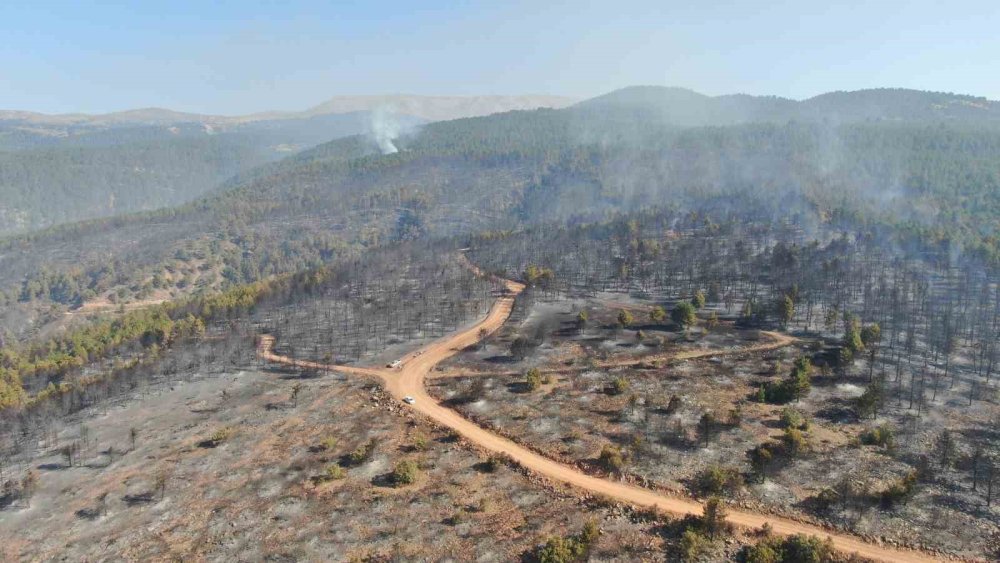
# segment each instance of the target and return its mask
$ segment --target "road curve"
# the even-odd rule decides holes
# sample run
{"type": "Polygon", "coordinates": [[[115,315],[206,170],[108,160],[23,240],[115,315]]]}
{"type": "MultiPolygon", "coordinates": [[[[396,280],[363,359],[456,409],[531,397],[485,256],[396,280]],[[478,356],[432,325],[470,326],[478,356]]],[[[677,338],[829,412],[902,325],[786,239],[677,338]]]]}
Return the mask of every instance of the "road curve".
{"type": "MultiPolygon", "coordinates": [[[[380,379],[389,393],[398,400],[410,395],[416,401],[409,407],[439,424],[453,430],[467,440],[487,450],[507,456],[522,466],[549,479],[637,506],[653,508],[678,515],[702,514],[702,505],[694,500],[670,496],[647,489],[586,474],[576,468],[554,461],[481,427],[441,404],[426,392],[424,381],[435,365],[478,341],[484,328],[487,335],[500,328],[510,315],[516,297],[525,287],[519,283],[504,279],[506,291],[493,305],[485,317],[473,326],[438,340],[403,357],[399,368],[387,369],[330,365],[291,358],[273,353],[274,338],[268,335],[260,337],[258,351],[261,359],[293,366],[336,371],[380,379]]],[[[775,533],[783,535],[806,534],[830,538],[838,550],[876,560],[893,563],[938,561],[927,554],[907,549],[886,547],[869,543],[849,534],[839,533],[789,519],[730,509],[727,518],[734,525],[749,528],[758,528],[769,522],[775,533]]]]}

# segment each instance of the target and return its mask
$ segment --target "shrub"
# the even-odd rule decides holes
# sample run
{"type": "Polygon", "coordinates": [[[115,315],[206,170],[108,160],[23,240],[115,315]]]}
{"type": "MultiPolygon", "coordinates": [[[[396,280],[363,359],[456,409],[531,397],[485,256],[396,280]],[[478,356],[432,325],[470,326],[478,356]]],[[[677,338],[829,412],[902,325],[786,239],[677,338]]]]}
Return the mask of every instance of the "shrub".
{"type": "Polygon", "coordinates": [[[719,535],[729,532],[731,528],[727,520],[727,510],[724,501],[720,498],[715,496],[708,499],[704,505],[703,514],[701,518],[702,529],[708,534],[710,538],[714,539],[719,535]]]}
{"type": "Polygon", "coordinates": [[[834,550],[829,539],[824,541],[814,536],[808,536],[801,533],[783,538],[767,537],[756,544],[747,548],[744,553],[744,560],[748,563],[824,563],[832,560],[834,550]]]}
{"type": "Polygon", "coordinates": [[[206,442],[212,447],[216,447],[230,438],[234,432],[232,428],[228,427],[222,427],[224,428],[217,429],[209,438],[206,442]]]}
{"type": "Polygon", "coordinates": [[[325,451],[331,451],[337,447],[338,441],[335,437],[329,436],[320,441],[320,448],[325,451]]]}
{"type": "Polygon", "coordinates": [[[812,366],[809,358],[803,357],[796,360],[792,371],[787,378],[779,382],[763,384],[755,394],[755,399],[759,402],[765,402],[773,404],[782,404],[800,399],[808,394],[811,389],[811,376],[812,366]]]}
{"type": "Polygon", "coordinates": [[[535,557],[540,563],[569,563],[586,560],[593,546],[599,536],[599,532],[596,522],[590,520],[585,525],[581,533],[575,536],[567,537],[554,536],[549,538],[544,545],[537,550],[535,557]]]}
{"type": "Polygon", "coordinates": [[[681,301],[671,310],[671,320],[683,330],[685,330],[696,322],[697,319],[695,306],[691,303],[686,301],[681,301]]]}
{"type": "Polygon", "coordinates": [[[376,439],[372,439],[351,452],[347,457],[347,461],[352,465],[359,465],[368,461],[369,461],[374,454],[377,443],[376,439]]]}
{"type": "Polygon", "coordinates": [[[709,540],[696,530],[688,528],[682,535],[680,545],[680,559],[683,561],[696,561],[702,557],[708,550],[711,544],[709,540]]]}
{"type": "Polygon", "coordinates": [[[777,542],[770,540],[765,540],[747,548],[745,558],[745,563],[783,563],[782,554],[780,550],[780,545],[776,545],[777,542]]]}
{"type": "Polygon", "coordinates": [[[907,502],[914,494],[918,478],[918,471],[912,470],[892,483],[889,487],[880,494],[880,499],[881,505],[885,508],[890,508],[898,504],[907,502]]]}
{"type": "Polygon", "coordinates": [[[611,391],[613,395],[620,395],[625,393],[629,388],[629,383],[623,376],[618,376],[612,380],[611,391]]]}
{"type": "Polygon", "coordinates": [[[650,320],[654,323],[662,323],[666,318],[666,312],[662,307],[657,305],[653,307],[650,311],[649,316],[650,320]]]}
{"type": "Polygon", "coordinates": [[[495,456],[489,456],[486,461],[482,462],[482,470],[488,473],[493,473],[497,471],[502,465],[502,461],[499,457],[495,456]]]}
{"type": "Polygon", "coordinates": [[[786,407],[782,411],[780,419],[783,427],[804,430],[808,429],[809,423],[803,414],[798,410],[790,407],[786,407]]]}
{"type": "Polygon", "coordinates": [[[538,389],[541,384],[541,372],[536,368],[530,368],[526,373],[525,378],[525,382],[528,389],[533,391],[538,389]]]}
{"type": "Polygon", "coordinates": [[[861,443],[867,445],[874,445],[884,447],[891,450],[894,446],[894,431],[892,427],[888,425],[881,425],[862,432],[859,438],[861,443]]]}
{"type": "Polygon", "coordinates": [[[625,328],[631,325],[634,321],[634,316],[628,311],[623,309],[618,312],[617,321],[620,327],[625,328]]]}
{"type": "Polygon", "coordinates": [[[697,486],[700,493],[704,495],[720,495],[726,492],[732,492],[740,489],[743,485],[743,480],[741,475],[736,469],[723,467],[716,465],[712,465],[699,473],[697,479],[697,486]]]}
{"type": "Polygon", "coordinates": [[[419,434],[414,437],[413,448],[418,451],[425,451],[428,446],[428,441],[426,437],[421,434],[419,434]]]}
{"type": "Polygon", "coordinates": [[[397,486],[406,485],[416,482],[419,475],[419,468],[416,462],[409,460],[403,460],[396,465],[391,475],[392,483],[397,486]]]}
{"type": "Polygon", "coordinates": [[[624,467],[624,457],[619,449],[610,445],[604,445],[598,459],[599,465],[607,471],[612,472],[618,472],[624,467]]]}
{"type": "Polygon", "coordinates": [[[783,441],[785,452],[789,457],[796,457],[808,451],[809,445],[807,440],[802,432],[796,428],[788,427],[784,429],[783,441]]]}
{"type": "Polygon", "coordinates": [[[781,550],[783,562],[810,563],[822,563],[830,560],[835,552],[829,539],[824,541],[815,536],[811,536],[803,534],[797,534],[784,539],[781,550]]]}
{"type": "Polygon", "coordinates": [[[706,301],[705,295],[701,290],[697,290],[692,298],[691,303],[696,309],[700,309],[704,308],[706,301]]]}
{"type": "Polygon", "coordinates": [[[339,465],[333,464],[326,468],[322,474],[315,478],[316,483],[323,483],[346,478],[346,470],[339,465]]]}

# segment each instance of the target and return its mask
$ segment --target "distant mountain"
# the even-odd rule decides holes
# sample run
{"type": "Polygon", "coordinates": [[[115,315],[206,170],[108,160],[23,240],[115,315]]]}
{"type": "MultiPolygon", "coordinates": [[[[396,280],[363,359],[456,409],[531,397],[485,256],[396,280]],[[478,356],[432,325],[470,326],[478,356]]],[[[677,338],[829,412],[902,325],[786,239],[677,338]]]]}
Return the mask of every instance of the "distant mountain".
{"type": "MultiPolygon", "coordinates": [[[[302,112],[271,112],[242,116],[201,115],[156,108],[139,109],[99,115],[73,114],[51,115],[20,111],[0,111],[0,234],[31,230],[69,222],[176,205],[190,201],[257,168],[318,144],[349,136],[371,134],[374,125],[373,112],[380,109],[390,113],[394,129],[405,131],[430,121],[485,115],[517,109],[566,106],[571,99],[548,96],[504,96],[448,97],[394,95],[337,97],[302,112]]],[[[372,146],[355,145],[354,157],[376,149],[372,146]]]]}
{"type": "Polygon", "coordinates": [[[878,120],[901,121],[959,121],[971,123],[1000,123],[1000,103],[981,97],[903,89],[873,89],[848,92],[834,92],[799,101],[773,96],[729,95],[709,96],[681,88],[649,86],[637,86],[622,89],[580,103],[573,107],[582,111],[613,112],[639,112],[677,126],[703,126],[761,122],[785,122],[793,120],[839,123],[878,120]]]}
{"type": "Polygon", "coordinates": [[[438,121],[481,116],[516,110],[529,110],[541,108],[561,108],[571,105],[576,100],[566,97],[548,96],[431,96],[388,95],[384,96],[348,96],[334,97],[304,112],[307,116],[358,111],[371,111],[382,108],[389,109],[394,113],[416,117],[429,121],[438,121]]]}
{"type": "Polygon", "coordinates": [[[0,110],[0,126],[32,128],[94,128],[151,125],[171,125],[197,123],[217,128],[231,128],[255,122],[299,120],[320,116],[359,113],[384,109],[398,115],[408,116],[426,121],[436,121],[487,115],[514,110],[567,107],[576,101],[572,98],[556,96],[421,96],[401,95],[338,96],[303,111],[271,111],[235,116],[209,115],[181,112],[160,108],[143,108],[103,114],[48,114],[26,111],[0,110]]]}
{"type": "MultiPolygon", "coordinates": [[[[849,230],[881,224],[897,227],[907,248],[961,248],[991,264],[1000,264],[1000,127],[994,127],[996,103],[979,98],[896,90],[838,93],[803,101],[738,95],[711,97],[680,89],[630,88],[566,108],[519,111],[429,123],[392,140],[399,152],[383,155],[365,135],[348,136],[256,166],[226,169],[236,175],[188,204],[152,212],[90,221],[0,240],[0,301],[48,299],[66,306],[106,290],[109,264],[128,293],[160,273],[177,271],[177,260],[208,267],[204,280],[180,279],[177,291],[223,287],[309,267],[386,242],[490,232],[499,233],[552,222],[586,222],[658,206],[773,219],[795,214],[808,224],[849,230]]],[[[186,141],[156,149],[163,165],[152,168],[134,164],[148,159],[138,142],[118,144],[120,162],[89,175],[86,193],[101,210],[144,201],[166,184],[185,186],[218,173],[217,164],[237,161],[259,144],[267,131],[253,130],[249,146],[233,156],[227,149],[247,128],[200,138],[227,141],[217,146],[186,141]],[[131,170],[130,174],[100,176],[101,170],[131,170]],[[114,201],[99,199],[111,186],[117,191],[114,201]]],[[[0,219],[13,222],[21,217],[1,206],[28,197],[4,182],[6,172],[31,194],[45,194],[40,177],[58,176],[66,189],[47,199],[34,197],[32,208],[49,216],[75,207],[83,163],[101,162],[97,155],[79,155],[62,146],[57,156],[39,148],[6,155],[31,154],[34,160],[17,167],[0,161],[0,219]]],[[[241,127],[262,129],[299,120],[254,121],[241,127]]],[[[178,126],[179,136],[199,126],[178,126]]]]}

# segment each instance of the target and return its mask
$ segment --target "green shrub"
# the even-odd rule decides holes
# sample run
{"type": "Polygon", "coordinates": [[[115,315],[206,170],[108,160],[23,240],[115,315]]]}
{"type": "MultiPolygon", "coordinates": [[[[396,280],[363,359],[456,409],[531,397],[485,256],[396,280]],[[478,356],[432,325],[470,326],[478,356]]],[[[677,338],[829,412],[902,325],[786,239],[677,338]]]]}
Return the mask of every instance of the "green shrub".
{"type": "Polygon", "coordinates": [[[535,559],[541,563],[569,563],[587,560],[592,547],[599,537],[599,531],[595,521],[589,520],[580,534],[566,538],[558,536],[551,537],[535,553],[535,559]]]}
{"type": "Polygon", "coordinates": [[[628,380],[621,376],[618,376],[612,380],[611,390],[612,394],[617,395],[624,394],[628,390],[630,386],[628,380]]]}
{"type": "Polygon", "coordinates": [[[707,553],[711,545],[709,539],[694,529],[688,528],[682,535],[680,543],[680,558],[682,561],[689,562],[697,561],[707,553]]]}
{"type": "Polygon", "coordinates": [[[890,508],[898,504],[905,504],[914,494],[918,478],[918,471],[912,470],[905,475],[899,478],[880,494],[880,503],[885,508],[890,508]]]}
{"type": "Polygon", "coordinates": [[[790,427],[786,427],[782,438],[785,452],[789,457],[796,457],[808,451],[810,446],[804,434],[796,428],[790,427]]]}
{"type": "Polygon", "coordinates": [[[536,368],[531,368],[526,372],[525,379],[525,383],[528,389],[533,391],[539,388],[542,380],[541,376],[541,372],[536,368]]]}
{"type": "Polygon", "coordinates": [[[625,328],[631,325],[634,321],[634,316],[628,311],[623,309],[618,312],[617,321],[620,327],[625,328]]]}
{"type": "Polygon", "coordinates": [[[618,472],[624,467],[624,457],[619,449],[610,445],[605,445],[602,450],[599,456],[598,461],[601,467],[610,472],[618,472]]]}
{"type": "Polygon", "coordinates": [[[403,460],[396,465],[391,475],[392,483],[397,486],[407,485],[415,483],[419,475],[419,468],[416,462],[409,460],[403,460]]]}
{"type": "Polygon", "coordinates": [[[895,439],[893,427],[886,425],[880,425],[880,426],[866,430],[859,437],[861,443],[867,445],[874,445],[884,447],[891,450],[895,444],[894,439],[895,439]]]}
{"type": "Polygon", "coordinates": [[[733,468],[728,468],[717,465],[712,465],[700,472],[697,477],[697,487],[699,492],[704,495],[720,495],[727,492],[731,492],[739,490],[743,485],[743,479],[739,472],[733,468]]]}
{"type": "Polygon", "coordinates": [[[335,449],[338,443],[338,441],[335,437],[329,436],[320,441],[320,448],[325,451],[331,451],[335,449]]]}
{"type": "Polygon", "coordinates": [[[745,549],[744,556],[745,563],[826,563],[832,561],[835,552],[829,539],[825,541],[813,536],[799,534],[783,538],[767,537],[756,544],[745,549]]]}
{"type": "Polygon", "coordinates": [[[347,473],[346,470],[339,465],[334,464],[327,467],[322,474],[318,476],[315,480],[320,483],[329,482],[346,478],[347,473]]]}
{"type": "Polygon", "coordinates": [[[782,411],[780,419],[783,427],[788,428],[792,428],[802,430],[807,430],[809,426],[809,420],[798,410],[790,407],[786,407],[782,411]]]}
{"type": "Polygon", "coordinates": [[[376,439],[372,439],[351,452],[347,457],[347,461],[352,465],[359,465],[368,461],[369,461],[374,454],[377,443],[376,439]]]}

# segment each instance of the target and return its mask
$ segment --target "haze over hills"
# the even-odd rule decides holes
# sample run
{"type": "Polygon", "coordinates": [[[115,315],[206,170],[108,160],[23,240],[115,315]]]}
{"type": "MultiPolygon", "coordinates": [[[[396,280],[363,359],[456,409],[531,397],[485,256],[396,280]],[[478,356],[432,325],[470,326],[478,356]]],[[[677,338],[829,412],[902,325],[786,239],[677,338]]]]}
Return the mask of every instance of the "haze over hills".
{"type": "MultiPolygon", "coordinates": [[[[619,483],[628,470],[645,486],[704,500],[706,494],[737,497],[755,527],[776,517],[822,524],[845,546],[871,546],[858,537],[881,537],[876,556],[910,544],[980,559],[992,549],[981,530],[1000,520],[982,481],[985,438],[996,419],[995,367],[1000,364],[1000,123],[997,102],[967,96],[893,89],[833,93],[802,101],[739,95],[712,97],[677,88],[635,87],[566,107],[519,110],[435,122],[407,115],[378,131],[367,108],[386,99],[343,100],[331,106],[352,112],[266,119],[216,127],[202,122],[93,128],[71,140],[10,148],[0,169],[38,198],[36,208],[55,213],[41,178],[60,177],[71,187],[89,170],[89,198],[136,196],[128,205],[147,206],[166,184],[191,185],[210,177],[180,205],[66,224],[0,240],[0,411],[12,451],[46,472],[34,514],[63,513],[65,523],[31,531],[54,553],[67,544],[65,533],[112,525],[128,535],[168,507],[179,535],[201,529],[188,507],[205,501],[207,461],[221,476],[269,458],[284,482],[269,491],[301,491],[304,503],[329,502],[366,519],[342,492],[350,486],[370,500],[372,487],[398,487],[406,506],[432,508],[424,482],[456,482],[455,475],[475,475],[493,485],[501,461],[437,466],[432,463],[370,468],[371,454],[426,460],[444,444],[459,452],[467,439],[490,450],[498,427],[518,445],[501,450],[536,475],[573,475],[571,482],[634,503],[633,486],[619,483]],[[172,384],[197,374],[216,381],[199,400],[146,398],[177,420],[130,434],[131,450],[97,450],[108,464],[75,461],[79,421],[45,443],[31,432],[155,381],[172,384]],[[357,414],[360,429],[379,419],[367,400],[387,404],[402,425],[433,412],[465,438],[415,439],[412,425],[402,441],[383,447],[342,422],[357,414]],[[390,396],[311,395],[345,383],[329,372],[369,375],[401,355],[411,365],[380,373],[390,396]],[[114,489],[89,489],[72,503],[69,476],[98,471],[114,489]],[[166,456],[177,478],[141,477],[131,466],[166,456]],[[282,138],[317,139],[337,128],[344,136],[277,156],[282,138]],[[425,378],[436,366],[451,370],[436,394],[426,393],[425,378]],[[174,432],[190,416],[225,416],[184,435],[174,432]],[[260,361],[279,362],[303,376],[260,371],[260,361]],[[467,323],[488,311],[493,336],[467,323]],[[274,425],[254,430],[250,411],[263,412],[274,425]],[[466,329],[417,351],[416,343],[460,328],[466,329]],[[551,421],[588,428],[566,437],[551,421]],[[140,184],[121,169],[160,180],[140,184]],[[461,365],[434,364],[455,352],[461,365]],[[261,457],[258,441],[277,453],[261,457]],[[859,507],[878,517],[858,519],[859,507]]],[[[497,508],[491,507],[409,519],[439,535],[497,508]]],[[[831,561],[776,544],[784,529],[739,540],[792,554],[767,561],[831,561]]],[[[36,483],[18,480],[0,496],[27,523],[33,512],[21,509],[36,483]]],[[[226,489],[228,499],[250,498],[261,512],[279,503],[249,493],[260,486],[242,476],[226,489]]],[[[132,425],[105,419],[96,434],[102,441],[132,425]]],[[[750,560],[741,546],[728,543],[728,561],[750,560]]],[[[658,519],[651,538],[676,533],[658,519]]],[[[337,553],[343,540],[333,537],[325,553],[337,553]]],[[[302,536],[278,542],[283,546],[309,543],[302,536]]],[[[692,523],[683,536],[707,532],[692,523]]]]}
{"type": "Polygon", "coordinates": [[[428,124],[394,139],[401,152],[383,156],[371,136],[349,136],[241,173],[210,196],[173,209],[76,225],[7,242],[32,251],[5,254],[0,283],[12,297],[49,298],[71,305],[96,284],[87,269],[115,259],[155,269],[176,252],[202,252],[205,241],[227,240],[233,247],[218,259],[228,274],[211,282],[215,288],[309,266],[360,246],[425,237],[454,236],[485,230],[507,230],[555,220],[594,221],[611,214],[667,205],[746,213],[751,208],[775,217],[796,212],[803,224],[875,222],[900,225],[901,242],[919,249],[935,240],[992,261],[1000,257],[996,235],[1000,211],[1000,131],[989,118],[997,104],[970,101],[968,97],[895,90],[830,95],[807,118],[790,120],[789,114],[800,102],[743,96],[711,98],[680,89],[629,88],[567,108],[519,111],[428,124]],[[47,256],[44,266],[51,272],[76,267],[73,280],[53,291],[47,283],[26,291],[24,285],[42,274],[32,252],[47,256]],[[756,114],[755,122],[724,115],[734,123],[720,125],[713,104],[733,105],[756,114]],[[863,111],[850,112],[858,99],[868,99],[863,111]]]}
{"type": "Polygon", "coordinates": [[[387,110],[399,115],[412,117],[427,121],[436,121],[479,116],[515,110],[564,107],[576,102],[573,98],[558,96],[505,96],[501,95],[481,96],[429,96],[397,94],[392,95],[336,96],[303,111],[267,111],[234,116],[196,114],[161,108],[144,108],[101,114],[46,114],[28,111],[0,110],[0,125],[28,127],[41,126],[108,127],[138,125],[165,125],[199,123],[217,127],[233,126],[260,121],[302,119],[324,115],[387,110]]]}
{"type": "Polygon", "coordinates": [[[181,204],[206,193],[232,177],[295,152],[340,137],[362,134],[376,135],[378,122],[371,112],[380,111],[381,121],[390,120],[393,129],[405,130],[430,121],[485,115],[508,110],[566,106],[571,99],[552,96],[508,96],[446,97],[397,95],[336,97],[303,112],[268,112],[242,116],[201,115],[156,108],[139,109],[100,115],[71,114],[49,115],[19,111],[0,111],[0,233],[20,232],[73,221],[181,204]]]}
{"type": "Polygon", "coordinates": [[[708,96],[687,89],[650,86],[637,86],[623,89],[579,103],[576,107],[594,110],[614,110],[633,109],[654,114],[664,121],[680,126],[698,126],[756,122],[781,122],[793,120],[822,121],[837,123],[871,120],[912,121],[925,121],[1000,122],[1000,102],[974,96],[891,88],[832,92],[799,101],[773,96],[753,96],[744,94],[708,96]]]}

